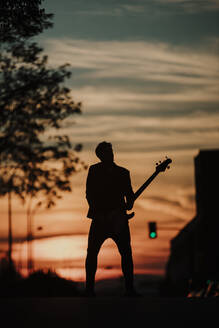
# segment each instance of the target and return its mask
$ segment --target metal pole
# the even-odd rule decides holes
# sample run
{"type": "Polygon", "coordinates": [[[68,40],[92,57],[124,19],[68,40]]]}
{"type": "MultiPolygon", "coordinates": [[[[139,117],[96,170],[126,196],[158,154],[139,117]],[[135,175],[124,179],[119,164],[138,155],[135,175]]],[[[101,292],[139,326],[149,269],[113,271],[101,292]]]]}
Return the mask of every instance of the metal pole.
{"type": "Polygon", "coordinates": [[[8,195],[8,255],[9,267],[11,270],[13,265],[12,258],[12,212],[11,197],[11,193],[9,190],[8,195]]]}

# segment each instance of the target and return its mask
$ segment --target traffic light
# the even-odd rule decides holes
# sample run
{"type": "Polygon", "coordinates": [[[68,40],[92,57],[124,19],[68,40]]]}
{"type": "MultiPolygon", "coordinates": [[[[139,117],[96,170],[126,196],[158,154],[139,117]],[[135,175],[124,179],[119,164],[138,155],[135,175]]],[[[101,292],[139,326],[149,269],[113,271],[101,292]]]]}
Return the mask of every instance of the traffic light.
{"type": "Polygon", "coordinates": [[[149,233],[149,237],[150,239],[154,239],[157,238],[157,228],[156,223],[155,221],[151,222],[153,221],[149,222],[148,223],[149,233]]]}

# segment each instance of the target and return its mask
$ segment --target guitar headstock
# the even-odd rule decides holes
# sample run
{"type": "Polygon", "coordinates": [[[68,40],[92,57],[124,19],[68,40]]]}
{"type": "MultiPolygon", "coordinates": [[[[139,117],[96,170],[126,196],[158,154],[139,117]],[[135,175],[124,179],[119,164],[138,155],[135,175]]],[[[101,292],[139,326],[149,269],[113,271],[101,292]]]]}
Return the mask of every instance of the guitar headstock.
{"type": "Polygon", "coordinates": [[[161,162],[160,160],[159,163],[156,163],[156,172],[163,172],[167,169],[171,168],[170,167],[169,164],[173,161],[169,158],[167,156],[165,160],[161,162]]]}

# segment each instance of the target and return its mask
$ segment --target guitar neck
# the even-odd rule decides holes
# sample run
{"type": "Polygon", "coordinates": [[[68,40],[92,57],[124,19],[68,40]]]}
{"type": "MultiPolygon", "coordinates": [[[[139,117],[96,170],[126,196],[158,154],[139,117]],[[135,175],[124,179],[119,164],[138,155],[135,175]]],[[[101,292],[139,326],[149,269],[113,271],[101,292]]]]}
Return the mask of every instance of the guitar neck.
{"type": "Polygon", "coordinates": [[[134,195],[135,199],[136,200],[148,186],[154,179],[159,173],[160,172],[156,171],[150,176],[152,177],[149,177],[143,185],[136,191],[134,195]]]}

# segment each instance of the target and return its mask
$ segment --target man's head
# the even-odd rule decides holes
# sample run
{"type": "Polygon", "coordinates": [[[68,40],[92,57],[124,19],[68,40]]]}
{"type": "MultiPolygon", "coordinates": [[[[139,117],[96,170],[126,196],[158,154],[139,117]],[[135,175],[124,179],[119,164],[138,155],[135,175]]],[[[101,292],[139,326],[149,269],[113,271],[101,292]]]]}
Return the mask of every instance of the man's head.
{"type": "Polygon", "coordinates": [[[112,163],[114,160],[114,156],[112,148],[112,144],[104,141],[98,144],[95,150],[95,152],[98,158],[103,162],[108,163],[112,163]]]}

